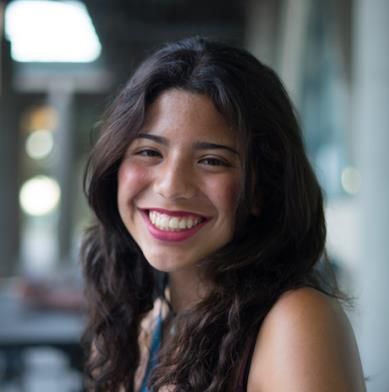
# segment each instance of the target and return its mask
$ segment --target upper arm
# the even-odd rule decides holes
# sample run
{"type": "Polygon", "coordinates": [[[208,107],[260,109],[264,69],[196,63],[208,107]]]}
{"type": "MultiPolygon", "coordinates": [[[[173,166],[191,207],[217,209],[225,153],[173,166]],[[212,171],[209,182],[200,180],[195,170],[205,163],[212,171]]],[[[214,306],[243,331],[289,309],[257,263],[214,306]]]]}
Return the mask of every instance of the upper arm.
{"type": "Polygon", "coordinates": [[[276,392],[280,391],[297,392],[361,392],[365,390],[359,356],[352,330],[347,318],[337,301],[333,300],[313,289],[305,288],[287,292],[275,304],[265,319],[258,335],[250,371],[248,385],[248,392],[276,392]]]}

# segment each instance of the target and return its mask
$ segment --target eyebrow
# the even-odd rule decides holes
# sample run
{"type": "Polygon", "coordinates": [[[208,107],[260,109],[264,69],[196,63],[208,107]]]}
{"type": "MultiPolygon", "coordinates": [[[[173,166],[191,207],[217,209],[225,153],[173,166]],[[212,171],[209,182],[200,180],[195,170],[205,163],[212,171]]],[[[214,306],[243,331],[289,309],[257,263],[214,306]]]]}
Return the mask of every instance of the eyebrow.
{"type": "MultiPolygon", "coordinates": [[[[235,149],[231,147],[226,145],[208,142],[196,141],[193,145],[196,150],[219,149],[223,149],[233,153],[234,154],[239,155],[239,152],[235,149]]],[[[167,139],[163,137],[151,134],[145,133],[139,133],[136,137],[136,139],[141,138],[143,138],[151,140],[159,144],[165,145],[169,144],[167,139]]]]}

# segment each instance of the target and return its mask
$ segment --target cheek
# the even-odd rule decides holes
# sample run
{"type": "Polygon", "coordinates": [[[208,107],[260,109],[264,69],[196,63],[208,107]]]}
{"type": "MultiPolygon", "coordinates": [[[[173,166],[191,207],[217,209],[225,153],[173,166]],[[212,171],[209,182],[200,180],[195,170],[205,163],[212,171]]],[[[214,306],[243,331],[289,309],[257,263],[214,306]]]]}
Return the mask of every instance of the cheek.
{"type": "Polygon", "coordinates": [[[236,210],[238,206],[240,189],[240,182],[239,178],[226,178],[228,179],[223,179],[219,182],[212,184],[211,188],[212,188],[213,201],[217,208],[224,211],[228,213],[235,214],[236,210]]]}
{"type": "Polygon", "coordinates": [[[147,171],[142,167],[135,165],[126,163],[122,163],[119,168],[118,175],[118,196],[119,208],[121,203],[127,202],[138,193],[145,187],[148,181],[147,171]]]}

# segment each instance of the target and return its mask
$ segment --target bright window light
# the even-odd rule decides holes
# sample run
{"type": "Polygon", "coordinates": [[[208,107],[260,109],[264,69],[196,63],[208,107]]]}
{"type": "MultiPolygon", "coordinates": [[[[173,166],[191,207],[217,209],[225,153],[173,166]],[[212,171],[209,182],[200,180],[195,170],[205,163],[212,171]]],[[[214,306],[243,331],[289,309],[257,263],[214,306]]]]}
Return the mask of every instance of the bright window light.
{"type": "Polygon", "coordinates": [[[353,195],[357,194],[360,191],[361,179],[359,171],[355,168],[351,167],[347,167],[342,170],[341,177],[341,183],[343,188],[348,194],[353,195]]]}
{"type": "Polygon", "coordinates": [[[25,147],[27,153],[30,158],[35,159],[41,159],[45,158],[50,154],[53,149],[54,143],[52,132],[43,129],[41,130],[37,130],[29,134],[26,140],[25,147]]]}
{"type": "Polygon", "coordinates": [[[57,182],[52,178],[40,175],[30,179],[24,183],[20,191],[19,198],[20,204],[24,212],[30,215],[37,216],[41,216],[49,213],[57,207],[60,199],[60,188],[57,182]]]}
{"type": "Polygon", "coordinates": [[[79,1],[20,0],[15,0],[7,6],[5,14],[5,28],[7,36],[11,42],[11,53],[13,60],[21,62],[91,62],[97,59],[101,52],[101,46],[90,17],[85,6],[79,1]]]}

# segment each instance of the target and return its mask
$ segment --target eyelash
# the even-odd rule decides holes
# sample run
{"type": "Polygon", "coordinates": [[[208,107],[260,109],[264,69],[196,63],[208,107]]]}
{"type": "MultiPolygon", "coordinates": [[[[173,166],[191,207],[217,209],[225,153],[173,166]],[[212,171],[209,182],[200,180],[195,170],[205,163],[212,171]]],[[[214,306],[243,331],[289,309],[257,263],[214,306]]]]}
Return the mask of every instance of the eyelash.
{"type": "Polygon", "coordinates": [[[222,166],[229,167],[230,165],[229,163],[219,158],[211,157],[207,158],[204,158],[199,161],[201,163],[211,166],[222,166]]]}
{"type": "MultiPolygon", "coordinates": [[[[199,160],[199,163],[212,167],[218,167],[220,166],[225,167],[229,167],[232,165],[231,164],[224,160],[220,158],[214,157],[206,157],[199,160]]],[[[136,155],[147,158],[161,158],[162,154],[158,151],[150,148],[144,148],[140,150],[135,152],[134,155],[136,155]]]]}
{"type": "Polygon", "coordinates": [[[154,157],[161,157],[161,155],[158,151],[148,148],[147,149],[143,149],[136,152],[135,151],[135,155],[139,155],[140,156],[153,158],[154,157]]]}

